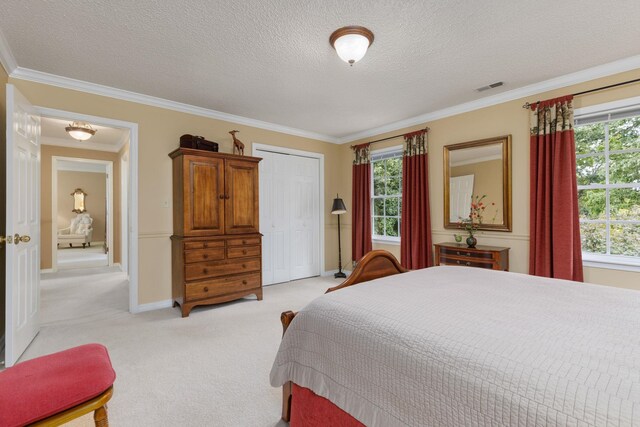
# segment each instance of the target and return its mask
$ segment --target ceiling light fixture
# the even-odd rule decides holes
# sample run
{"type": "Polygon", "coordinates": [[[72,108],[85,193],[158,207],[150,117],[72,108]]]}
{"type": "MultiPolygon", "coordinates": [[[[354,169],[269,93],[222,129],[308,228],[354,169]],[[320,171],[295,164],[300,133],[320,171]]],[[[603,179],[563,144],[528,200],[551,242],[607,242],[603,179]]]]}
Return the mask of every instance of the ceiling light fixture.
{"type": "Polygon", "coordinates": [[[66,132],[73,138],[79,141],[85,141],[91,138],[98,131],[91,127],[88,123],[75,121],[65,128],[66,132]]]}
{"type": "Polygon", "coordinates": [[[367,28],[360,26],[346,26],[334,31],[331,35],[329,40],[340,58],[352,66],[364,57],[369,47],[374,42],[374,34],[367,28]]]}

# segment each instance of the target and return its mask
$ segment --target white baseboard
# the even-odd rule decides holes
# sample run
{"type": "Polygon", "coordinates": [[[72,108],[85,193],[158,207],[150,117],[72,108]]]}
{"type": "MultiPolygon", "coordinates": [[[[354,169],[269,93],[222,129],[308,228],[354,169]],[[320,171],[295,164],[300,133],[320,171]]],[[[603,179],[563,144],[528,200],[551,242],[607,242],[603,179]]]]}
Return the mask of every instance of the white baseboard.
{"type": "MultiPolygon", "coordinates": [[[[323,272],[322,276],[332,276],[339,271],[336,268],[335,270],[325,271],[323,272]]],[[[351,273],[353,271],[343,269],[342,272],[348,277],[351,273]]]]}
{"type": "Polygon", "coordinates": [[[142,304],[138,305],[133,311],[134,314],[161,309],[168,308],[172,307],[173,303],[172,298],[167,300],[159,301],[150,303],[142,304]]]}

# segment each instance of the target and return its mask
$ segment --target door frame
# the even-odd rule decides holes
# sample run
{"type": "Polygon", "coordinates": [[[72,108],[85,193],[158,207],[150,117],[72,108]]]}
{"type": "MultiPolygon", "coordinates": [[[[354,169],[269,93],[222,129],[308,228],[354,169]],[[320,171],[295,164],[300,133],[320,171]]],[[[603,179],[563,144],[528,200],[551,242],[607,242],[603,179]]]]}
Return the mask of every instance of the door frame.
{"type": "Polygon", "coordinates": [[[58,213],[58,161],[65,161],[78,163],[101,164],[105,166],[107,176],[106,181],[108,191],[106,204],[108,216],[107,232],[108,262],[108,266],[114,266],[113,254],[114,250],[114,221],[113,206],[114,197],[113,162],[106,160],[98,160],[81,158],[57,156],[52,156],[52,189],[51,193],[52,219],[52,272],[58,271],[57,254],[57,233],[58,229],[54,221],[58,213]]]}
{"type": "Polygon", "coordinates": [[[319,159],[319,206],[320,210],[319,221],[319,248],[320,276],[326,276],[325,261],[325,216],[324,173],[324,154],[313,152],[294,149],[276,146],[258,143],[252,143],[251,150],[251,155],[259,158],[258,151],[264,151],[279,154],[285,154],[316,159],[319,159]]]}
{"type": "Polygon", "coordinates": [[[128,191],[129,195],[128,218],[129,231],[127,240],[128,250],[129,301],[129,313],[138,313],[142,311],[139,304],[138,293],[139,282],[138,239],[139,234],[138,225],[138,188],[139,166],[138,158],[139,147],[138,124],[131,122],[56,109],[37,106],[35,107],[40,116],[75,121],[82,121],[104,126],[120,128],[129,130],[129,147],[128,191]]]}

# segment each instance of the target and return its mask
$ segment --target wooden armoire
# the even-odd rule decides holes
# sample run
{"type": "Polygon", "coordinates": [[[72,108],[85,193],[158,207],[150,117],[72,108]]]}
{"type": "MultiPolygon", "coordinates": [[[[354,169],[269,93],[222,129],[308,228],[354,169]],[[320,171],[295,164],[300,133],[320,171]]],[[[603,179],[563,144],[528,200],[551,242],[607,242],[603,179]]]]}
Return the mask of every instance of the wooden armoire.
{"type": "Polygon", "coordinates": [[[183,317],[187,317],[193,307],[235,300],[254,293],[258,300],[262,300],[261,251],[261,235],[259,231],[259,179],[258,164],[261,159],[192,149],[179,148],[169,154],[173,161],[173,222],[172,251],[172,296],[175,306],[180,305],[183,317]]]}

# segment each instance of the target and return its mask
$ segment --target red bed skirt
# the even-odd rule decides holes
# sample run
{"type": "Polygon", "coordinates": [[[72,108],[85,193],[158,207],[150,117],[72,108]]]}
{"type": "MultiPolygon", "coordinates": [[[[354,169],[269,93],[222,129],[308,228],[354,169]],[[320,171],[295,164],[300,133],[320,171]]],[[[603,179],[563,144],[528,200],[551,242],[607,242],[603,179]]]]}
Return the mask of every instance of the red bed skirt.
{"type": "Polygon", "coordinates": [[[363,424],[325,398],[317,395],[307,388],[301,387],[294,383],[292,389],[292,398],[290,427],[318,427],[322,426],[343,427],[365,427],[363,424]]]}

